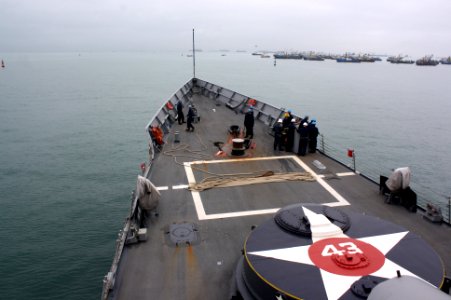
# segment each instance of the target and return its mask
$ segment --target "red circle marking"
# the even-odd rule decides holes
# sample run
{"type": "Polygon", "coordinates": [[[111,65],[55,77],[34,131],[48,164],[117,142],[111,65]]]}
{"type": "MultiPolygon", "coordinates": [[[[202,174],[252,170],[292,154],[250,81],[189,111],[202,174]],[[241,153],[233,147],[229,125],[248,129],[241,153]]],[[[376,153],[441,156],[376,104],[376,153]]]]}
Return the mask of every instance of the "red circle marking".
{"type": "Polygon", "coordinates": [[[317,267],[334,274],[348,276],[365,276],[374,273],[384,265],[385,257],[378,249],[371,245],[362,241],[350,238],[330,238],[318,241],[310,246],[308,252],[310,258],[317,267]],[[363,263],[357,263],[360,259],[363,263]]]}

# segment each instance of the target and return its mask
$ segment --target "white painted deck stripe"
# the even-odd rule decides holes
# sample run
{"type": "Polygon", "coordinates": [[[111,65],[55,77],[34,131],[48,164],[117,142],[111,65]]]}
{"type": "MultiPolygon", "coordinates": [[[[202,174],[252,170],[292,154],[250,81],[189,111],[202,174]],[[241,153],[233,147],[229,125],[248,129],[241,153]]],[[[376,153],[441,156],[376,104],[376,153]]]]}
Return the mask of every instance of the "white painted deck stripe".
{"type": "Polygon", "coordinates": [[[336,175],[340,177],[347,176],[352,176],[357,174],[353,172],[343,172],[341,173],[336,173],[336,175]]]}
{"type": "Polygon", "coordinates": [[[293,159],[305,170],[309,172],[316,178],[318,183],[332,195],[339,202],[325,203],[324,204],[324,205],[331,206],[339,206],[350,205],[348,201],[345,199],[335,190],[327,183],[321,178],[308,166],[299,158],[296,156],[292,156],[292,160],[293,159]]]}
{"type": "MultiPolygon", "coordinates": [[[[335,176],[342,177],[356,175],[356,173],[352,172],[344,172],[340,173],[332,174],[333,175],[337,175],[335,176]]],[[[318,174],[318,177],[323,178],[327,176],[327,175],[322,174],[318,174]]]]}
{"type": "Polygon", "coordinates": [[[221,163],[239,162],[246,161],[253,161],[270,160],[285,159],[289,159],[295,157],[292,155],[285,155],[287,156],[282,156],[264,157],[244,158],[237,159],[217,160],[199,161],[195,161],[188,163],[191,164],[202,164],[221,163]]]}
{"type": "Polygon", "coordinates": [[[168,190],[169,187],[167,186],[159,186],[161,187],[157,187],[155,188],[159,191],[165,190],[168,190]]]}
{"type": "MultiPolygon", "coordinates": [[[[191,191],[195,207],[198,217],[199,220],[204,220],[206,217],[206,215],[202,202],[199,192],[195,191],[191,191]]],[[[196,182],[194,174],[190,165],[190,163],[185,162],[184,165],[185,170],[189,184],[193,184],[196,182]]]]}
{"type": "Polygon", "coordinates": [[[254,210],[250,211],[232,212],[228,213],[212,214],[204,215],[206,216],[202,219],[199,218],[199,220],[204,220],[219,219],[236,217],[249,216],[254,215],[269,214],[277,212],[280,208],[272,208],[274,209],[254,210]]]}
{"type": "Polygon", "coordinates": [[[176,190],[177,189],[183,189],[188,188],[189,185],[183,184],[179,185],[176,185],[172,186],[172,189],[176,190]]]}

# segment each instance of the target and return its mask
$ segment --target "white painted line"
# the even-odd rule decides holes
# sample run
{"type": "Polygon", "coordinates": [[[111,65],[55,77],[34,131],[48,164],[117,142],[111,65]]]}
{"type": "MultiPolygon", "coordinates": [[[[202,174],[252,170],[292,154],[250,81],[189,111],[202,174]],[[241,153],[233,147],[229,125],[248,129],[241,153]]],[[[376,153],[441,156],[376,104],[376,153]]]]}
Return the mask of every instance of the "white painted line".
{"type": "Polygon", "coordinates": [[[307,165],[299,158],[295,156],[292,156],[292,160],[293,159],[305,170],[309,172],[316,178],[318,183],[332,195],[339,202],[325,203],[322,205],[333,206],[339,206],[350,205],[350,203],[345,199],[327,183],[320,177],[307,165]]]}
{"type": "Polygon", "coordinates": [[[245,158],[237,159],[217,160],[199,161],[195,161],[188,163],[191,164],[201,164],[220,163],[241,162],[246,161],[253,161],[270,160],[285,159],[289,159],[294,157],[296,156],[290,155],[286,155],[288,156],[284,156],[264,157],[245,158]]]}
{"type": "Polygon", "coordinates": [[[201,219],[200,217],[199,220],[222,219],[227,218],[238,217],[256,215],[267,214],[271,214],[276,212],[280,209],[278,208],[274,208],[272,209],[256,210],[248,211],[232,212],[228,213],[210,214],[206,215],[201,219]]]}
{"type": "Polygon", "coordinates": [[[181,185],[176,185],[172,186],[172,189],[176,190],[177,189],[184,189],[188,188],[189,185],[183,184],[181,185]]]}
{"type": "Polygon", "coordinates": [[[341,173],[336,173],[336,175],[340,177],[347,176],[352,176],[357,174],[353,172],[343,172],[341,173]]]}
{"type": "Polygon", "coordinates": [[[159,186],[161,187],[157,187],[155,188],[159,191],[164,190],[168,190],[169,187],[167,186],[159,186]]]}
{"type": "MultiPolygon", "coordinates": [[[[357,174],[353,172],[341,172],[343,173],[330,174],[331,175],[334,175],[339,177],[352,176],[357,174]]],[[[323,178],[330,175],[328,173],[327,175],[322,174],[318,174],[318,177],[323,178]]]]}
{"type": "MultiPolygon", "coordinates": [[[[202,202],[199,192],[195,191],[191,191],[195,207],[198,217],[199,221],[205,219],[206,215],[202,202]]],[[[186,162],[185,161],[184,166],[188,181],[189,184],[193,184],[196,182],[194,174],[190,165],[191,164],[186,162]]]]}

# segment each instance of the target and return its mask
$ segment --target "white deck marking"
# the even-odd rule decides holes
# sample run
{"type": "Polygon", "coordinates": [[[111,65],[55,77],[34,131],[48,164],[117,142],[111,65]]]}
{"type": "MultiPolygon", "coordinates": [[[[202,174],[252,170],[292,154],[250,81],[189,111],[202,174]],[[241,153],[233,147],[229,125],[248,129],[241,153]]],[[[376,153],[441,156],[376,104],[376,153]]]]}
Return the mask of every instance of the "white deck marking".
{"type": "Polygon", "coordinates": [[[199,218],[199,220],[203,220],[220,219],[236,217],[247,216],[255,215],[268,214],[272,214],[278,211],[280,209],[278,208],[274,208],[272,209],[252,210],[247,211],[233,212],[227,213],[209,214],[205,214],[205,217],[202,219],[199,218]]]}
{"type": "Polygon", "coordinates": [[[350,205],[350,203],[345,199],[327,183],[321,178],[308,166],[299,158],[295,156],[290,157],[297,162],[303,169],[309,172],[316,178],[317,182],[333,196],[338,202],[325,203],[322,205],[326,205],[331,207],[338,206],[350,205]]]}
{"type": "Polygon", "coordinates": [[[267,160],[286,159],[290,159],[294,157],[296,157],[292,155],[285,155],[287,156],[283,156],[263,157],[247,158],[220,160],[196,161],[190,162],[187,164],[202,164],[221,163],[239,162],[246,161],[256,161],[267,160]]]}
{"type": "Polygon", "coordinates": [[[322,174],[318,174],[318,177],[323,178],[324,178],[329,175],[334,175],[338,177],[342,177],[356,175],[356,173],[352,172],[341,172],[343,173],[329,174],[325,174],[327,175],[322,174]]]}
{"type": "Polygon", "coordinates": [[[161,187],[157,187],[155,188],[159,191],[165,190],[168,190],[169,187],[167,186],[159,186],[161,187]]]}
{"type": "Polygon", "coordinates": [[[182,185],[176,185],[172,186],[172,189],[176,190],[177,189],[184,189],[188,188],[188,185],[184,184],[180,184],[182,185]]]}
{"type": "MultiPolygon", "coordinates": [[[[200,195],[198,191],[191,191],[194,203],[198,217],[199,220],[204,220],[206,217],[206,213],[204,209],[200,195]]],[[[196,182],[194,174],[192,170],[191,165],[191,164],[186,162],[185,161],[184,166],[188,181],[189,184],[193,184],[196,182]]]]}
{"type": "MultiPolygon", "coordinates": [[[[226,160],[196,161],[184,163],[185,170],[189,184],[193,184],[196,183],[195,177],[191,165],[200,164],[225,163],[270,160],[289,159],[293,160],[306,171],[312,174],[312,175],[322,187],[328,191],[338,202],[324,203],[323,204],[331,207],[338,206],[350,205],[348,201],[344,198],[327,183],[297,156],[291,155],[286,156],[263,157],[253,158],[232,159],[226,160]]],[[[225,213],[211,214],[206,214],[201,198],[200,193],[196,191],[191,191],[194,203],[199,220],[205,220],[229,218],[274,213],[281,208],[276,208],[257,210],[242,211],[225,213]]],[[[338,173],[347,175],[340,175],[342,176],[347,176],[353,174],[352,172],[338,173]]]]}
{"type": "Polygon", "coordinates": [[[343,172],[341,173],[336,173],[337,176],[341,177],[345,176],[349,176],[356,175],[356,173],[352,172],[343,172]]]}

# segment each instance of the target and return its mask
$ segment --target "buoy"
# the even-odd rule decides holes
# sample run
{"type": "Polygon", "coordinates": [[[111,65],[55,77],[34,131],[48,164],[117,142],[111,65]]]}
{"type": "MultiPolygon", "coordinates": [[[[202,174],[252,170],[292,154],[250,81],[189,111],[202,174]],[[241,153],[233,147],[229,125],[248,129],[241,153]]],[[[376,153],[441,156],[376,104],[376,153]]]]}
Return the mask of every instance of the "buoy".
{"type": "Polygon", "coordinates": [[[142,162],[144,163],[141,163],[140,167],[142,172],[145,172],[146,168],[146,163],[142,162]]]}
{"type": "Polygon", "coordinates": [[[352,149],[347,149],[347,156],[351,158],[354,156],[354,150],[352,149]]]}
{"type": "Polygon", "coordinates": [[[5,68],[5,65],[3,59],[1,62],[1,67],[4,68],[5,68]]]}

